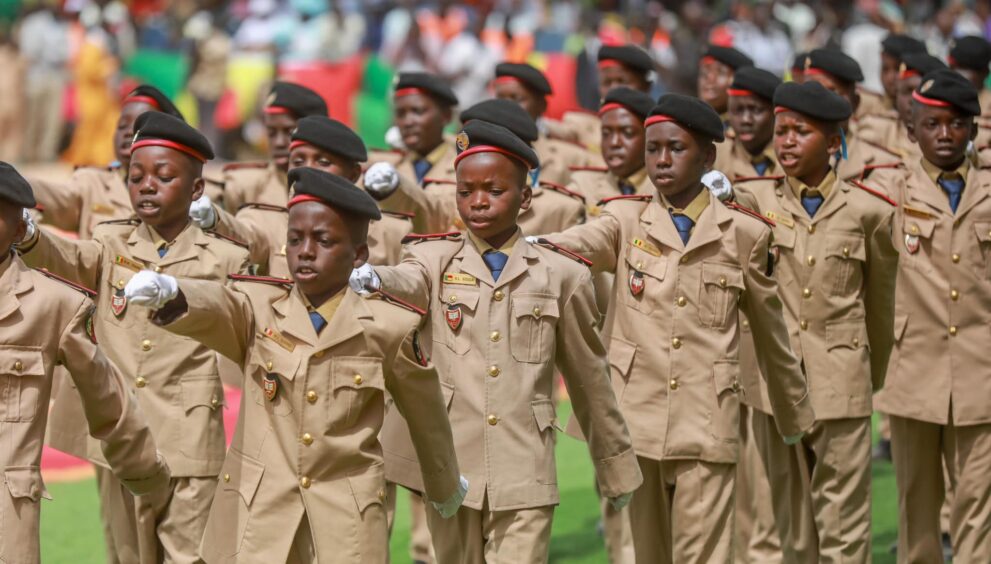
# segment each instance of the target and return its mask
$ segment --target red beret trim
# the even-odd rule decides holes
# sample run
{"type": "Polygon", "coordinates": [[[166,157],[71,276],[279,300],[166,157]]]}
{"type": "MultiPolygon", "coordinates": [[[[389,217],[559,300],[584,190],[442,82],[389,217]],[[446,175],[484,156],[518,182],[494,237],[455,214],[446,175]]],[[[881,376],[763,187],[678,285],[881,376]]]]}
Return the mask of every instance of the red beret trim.
{"type": "Polygon", "coordinates": [[[527,85],[519,78],[515,76],[507,75],[503,75],[501,76],[497,76],[493,81],[493,83],[519,83],[525,86],[527,85]]]}
{"type": "Polygon", "coordinates": [[[605,59],[598,62],[598,68],[616,67],[620,67],[624,64],[617,60],[613,59],[605,59]]]}
{"type": "Polygon", "coordinates": [[[465,150],[456,157],[454,163],[456,167],[463,158],[473,154],[492,152],[499,153],[516,160],[522,164],[528,170],[530,170],[531,166],[525,159],[520,156],[505,149],[499,147],[488,145],[479,145],[465,150]]]}
{"type": "Polygon", "coordinates": [[[722,62],[712,56],[703,56],[700,61],[700,65],[715,63],[720,63],[722,62]]]}
{"type": "Polygon", "coordinates": [[[202,154],[188,146],[165,139],[155,139],[142,139],[132,144],[131,149],[132,152],[139,148],[149,146],[161,146],[182,152],[202,162],[208,161],[202,154]]]}
{"type": "Polygon", "coordinates": [[[394,94],[394,98],[397,98],[410,95],[423,94],[427,95],[429,93],[423,89],[416,87],[408,87],[406,88],[397,89],[394,94]]]}
{"type": "Polygon", "coordinates": [[[615,102],[611,102],[604,105],[598,110],[598,115],[601,116],[610,111],[617,109],[626,109],[626,106],[615,102]]]}
{"type": "Polygon", "coordinates": [[[273,106],[268,106],[264,108],[264,113],[269,114],[286,114],[291,113],[289,109],[281,106],[271,105],[273,106]]]}
{"type": "Polygon", "coordinates": [[[900,72],[899,79],[904,79],[919,76],[921,74],[917,71],[909,69],[900,72]]]}
{"type": "Polygon", "coordinates": [[[665,115],[655,115],[647,118],[644,125],[646,128],[654,124],[665,122],[673,122],[677,123],[677,120],[669,116],[665,115]]]}
{"type": "Polygon", "coordinates": [[[287,210],[298,204],[306,202],[314,202],[325,203],[323,200],[315,196],[307,194],[301,194],[293,197],[287,204],[287,210]]]}
{"type": "Polygon", "coordinates": [[[959,66],[957,62],[953,56],[952,55],[948,55],[947,60],[947,62],[950,67],[954,67],[959,66]]]}
{"type": "Polygon", "coordinates": [[[303,145],[310,145],[310,143],[306,141],[302,140],[293,140],[290,144],[289,149],[291,150],[303,145]]]}
{"type": "Polygon", "coordinates": [[[789,111],[797,111],[790,108],[783,106],[776,106],[774,109],[774,114],[777,114],[789,111]]]}
{"type": "Polygon", "coordinates": [[[912,97],[913,99],[925,105],[936,107],[951,107],[951,104],[942,100],[935,99],[927,97],[913,90],[912,97]]]}
{"type": "Polygon", "coordinates": [[[126,98],[124,102],[125,105],[131,103],[143,103],[148,105],[158,110],[162,109],[159,103],[156,99],[149,96],[139,95],[135,95],[126,98]]]}
{"type": "Polygon", "coordinates": [[[737,97],[748,96],[753,96],[755,95],[752,91],[744,89],[737,89],[731,88],[727,90],[727,95],[737,97]]]}

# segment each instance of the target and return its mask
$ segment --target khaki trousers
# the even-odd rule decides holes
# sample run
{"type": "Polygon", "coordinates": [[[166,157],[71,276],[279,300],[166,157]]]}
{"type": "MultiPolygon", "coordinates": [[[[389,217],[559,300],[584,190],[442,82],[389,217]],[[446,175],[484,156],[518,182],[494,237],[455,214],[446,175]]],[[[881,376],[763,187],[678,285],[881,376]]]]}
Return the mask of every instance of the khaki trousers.
{"type": "Polygon", "coordinates": [[[26,100],[22,159],[27,162],[52,162],[57,156],[58,147],[63,128],[62,111],[65,81],[58,73],[48,73],[47,75],[34,78],[26,82],[26,100]]]}
{"type": "MultiPolygon", "coordinates": [[[[409,497],[410,515],[411,519],[410,528],[410,558],[415,562],[423,562],[427,564],[432,564],[436,561],[426,517],[426,507],[421,494],[401,488],[409,497]]],[[[397,500],[400,488],[394,482],[386,482],[386,510],[389,534],[391,536],[394,524],[397,500]]]]}
{"type": "Polygon", "coordinates": [[[790,446],[785,444],[775,425],[773,417],[755,410],[753,414],[755,438],[771,484],[771,494],[785,562],[808,563],[869,563],[871,558],[871,427],[869,417],[818,421],[799,444],[790,446]]]}
{"type": "Polygon", "coordinates": [[[940,536],[940,513],[948,488],[953,494],[950,509],[950,535],[953,543],[954,561],[964,563],[991,562],[991,424],[956,427],[891,416],[892,449],[899,499],[898,563],[943,563],[940,536]],[[950,489],[944,482],[944,462],[950,489]]]}
{"type": "Polygon", "coordinates": [[[602,517],[605,543],[610,564],[634,564],[635,556],[628,507],[617,511],[611,504],[608,499],[600,496],[600,506],[602,517]]]}
{"type": "Polygon", "coordinates": [[[96,467],[102,500],[101,518],[109,517],[110,522],[106,526],[112,538],[106,543],[113,548],[107,561],[125,564],[151,564],[160,563],[193,564],[201,562],[198,550],[217,483],[217,478],[173,478],[169,489],[135,497],[108,470],[96,467]]]}
{"type": "Polygon", "coordinates": [[[746,406],[741,406],[741,440],[740,459],[737,465],[735,501],[736,515],[735,560],[736,564],[782,564],[781,542],[775,522],[769,482],[752,430],[752,409],[746,406]]]}
{"type": "Polygon", "coordinates": [[[655,564],[728,563],[733,561],[735,465],[710,463],[697,460],[674,460],[660,461],[638,457],[644,483],[635,493],[629,506],[629,514],[637,564],[655,564]]]}
{"type": "Polygon", "coordinates": [[[487,496],[480,511],[462,506],[452,518],[444,519],[437,511],[429,510],[426,515],[438,562],[442,564],[537,564],[549,562],[549,546],[554,507],[550,506],[518,510],[496,511],[489,510],[487,496]]]}

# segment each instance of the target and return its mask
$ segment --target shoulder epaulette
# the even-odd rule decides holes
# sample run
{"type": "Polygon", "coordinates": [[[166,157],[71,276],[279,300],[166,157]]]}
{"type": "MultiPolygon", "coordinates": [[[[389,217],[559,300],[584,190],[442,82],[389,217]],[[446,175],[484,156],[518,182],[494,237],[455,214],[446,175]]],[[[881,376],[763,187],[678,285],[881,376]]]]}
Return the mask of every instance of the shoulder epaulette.
{"type": "Polygon", "coordinates": [[[417,214],[410,212],[404,212],[392,211],[380,210],[382,215],[393,217],[401,219],[411,220],[415,218],[417,214]]]}
{"type": "Polygon", "coordinates": [[[372,294],[372,297],[379,297],[385,301],[402,308],[416,313],[421,316],[426,315],[427,311],[399,298],[379,289],[372,294]]]}
{"type": "Polygon", "coordinates": [[[861,137],[859,140],[865,144],[885,152],[895,157],[900,158],[899,153],[893,149],[881,144],[861,137]]]}
{"type": "Polygon", "coordinates": [[[262,203],[253,202],[249,202],[242,205],[238,208],[238,211],[242,210],[246,208],[257,209],[276,212],[288,213],[288,208],[280,206],[262,203]]]}
{"type": "Polygon", "coordinates": [[[868,187],[861,182],[857,180],[852,180],[851,183],[861,189],[868,193],[869,193],[895,207],[897,207],[897,203],[889,197],[883,193],[877,190],[868,187]]]}
{"type": "Polygon", "coordinates": [[[106,221],[100,222],[96,225],[125,225],[136,226],[141,224],[140,220],[133,218],[128,218],[126,219],[108,220],[106,221]]]}
{"type": "Polygon", "coordinates": [[[776,227],[776,223],[772,220],[762,215],[756,211],[741,205],[734,203],[736,202],[725,201],[724,203],[726,207],[757,219],[764,223],[770,227],[776,227]]]}
{"type": "Polygon", "coordinates": [[[268,167],[268,162],[264,161],[252,161],[248,162],[237,162],[227,163],[221,168],[224,172],[243,169],[262,169],[268,167]]]}
{"type": "Polygon", "coordinates": [[[886,163],[874,164],[866,165],[861,172],[859,180],[863,180],[869,176],[872,171],[880,169],[895,169],[900,167],[902,164],[899,160],[899,162],[886,163]]]}
{"type": "Polygon", "coordinates": [[[412,233],[405,236],[401,241],[403,244],[412,243],[418,243],[427,241],[446,240],[451,240],[458,239],[462,236],[461,232],[455,231],[450,232],[431,234],[418,234],[412,233]]]}
{"type": "Polygon", "coordinates": [[[294,284],[291,280],[281,278],[235,274],[229,274],[228,279],[238,282],[253,282],[285,287],[288,289],[292,288],[294,284]]]}
{"type": "Polygon", "coordinates": [[[548,181],[540,181],[539,184],[542,188],[546,188],[578,200],[584,204],[586,200],[584,196],[567,188],[560,184],[548,181]]]}
{"type": "Polygon", "coordinates": [[[569,170],[572,172],[586,171],[595,172],[607,172],[609,171],[608,167],[600,166],[569,166],[569,170]]]}
{"type": "Polygon", "coordinates": [[[615,201],[620,201],[624,200],[629,201],[635,201],[650,202],[653,197],[651,194],[631,194],[629,195],[620,195],[608,197],[598,201],[596,205],[600,207],[608,203],[615,201]]]}
{"type": "Polygon", "coordinates": [[[537,244],[554,251],[562,255],[588,267],[593,265],[592,261],[577,253],[556,244],[544,238],[537,238],[537,244]]]}
{"type": "Polygon", "coordinates": [[[79,284],[52,273],[44,268],[36,268],[34,270],[49,278],[60,282],[82,293],[91,299],[93,299],[97,296],[97,292],[79,284]]]}
{"type": "Polygon", "coordinates": [[[423,179],[422,183],[424,187],[431,184],[440,185],[455,185],[458,183],[454,180],[437,178],[430,178],[428,177],[423,179]]]}
{"type": "Polygon", "coordinates": [[[211,231],[204,231],[207,235],[229,242],[245,249],[250,249],[248,244],[239,240],[224,234],[215,231],[209,230],[211,231]]]}
{"type": "Polygon", "coordinates": [[[742,176],[734,178],[732,182],[735,184],[736,183],[746,182],[760,180],[768,180],[779,181],[784,179],[786,177],[783,175],[769,175],[767,176],[742,176]]]}

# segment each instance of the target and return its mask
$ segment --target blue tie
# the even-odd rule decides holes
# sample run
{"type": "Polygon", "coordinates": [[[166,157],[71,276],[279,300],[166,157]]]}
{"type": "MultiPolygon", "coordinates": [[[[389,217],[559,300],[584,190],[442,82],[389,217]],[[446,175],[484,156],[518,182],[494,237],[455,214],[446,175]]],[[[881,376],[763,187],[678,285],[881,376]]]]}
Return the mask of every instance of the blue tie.
{"type": "Polygon", "coordinates": [[[669,212],[679,234],[684,244],[687,244],[691,235],[692,229],[695,223],[692,219],[687,216],[680,213],[669,212]]]}
{"type": "Polygon", "coordinates": [[[808,193],[803,191],[801,198],[802,205],[808,214],[810,218],[813,218],[824,201],[824,197],[818,192],[808,193]]]}
{"type": "Polygon", "coordinates": [[[635,187],[630,183],[626,181],[621,181],[619,184],[619,188],[622,195],[631,195],[635,194],[635,187]]]}
{"type": "Polygon", "coordinates": [[[499,251],[488,251],[482,255],[482,258],[492,275],[494,280],[498,280],[499,277],[508,260],[508,255],[499,251]]]}
{"type": "Polygon", "coordinates": [[[163,258],[167,252],[168,248],[167,245],[163,244],[162,246],[157,249],[158,254],[160,258],[163,258]]]}
{"type": "Polygon", "coordinates": [[[951,176],[941,175],[937,181],[939,185],[946,193],[949,199],[949,203],[951,208],[954,213],[956,212],[960,202],[963,190],[965,186],[965,180],[956,175],[951,176]]]}
{"type": "Polygon", "coordinates": [[[764,176],[766,172],[770,167],[771,163],[769,159],[765,158],[763,159],[752,163],[755,170],[759,176],[764,176]]]}
{"type": "Polygon", "coordinates": [[[327,325],[327,321],[316,311],[310,311],[309,314],[310,319],[316,333],[319,335],[323,328],[327,325]]]}
{"type": "Polygon", "coordinates": [[[417,180],[417,181],[421,185],[426,175],[432,167],[431,163],[425,159],[419,159],[415,161],[414,160],[413,165],[417,180]]]}

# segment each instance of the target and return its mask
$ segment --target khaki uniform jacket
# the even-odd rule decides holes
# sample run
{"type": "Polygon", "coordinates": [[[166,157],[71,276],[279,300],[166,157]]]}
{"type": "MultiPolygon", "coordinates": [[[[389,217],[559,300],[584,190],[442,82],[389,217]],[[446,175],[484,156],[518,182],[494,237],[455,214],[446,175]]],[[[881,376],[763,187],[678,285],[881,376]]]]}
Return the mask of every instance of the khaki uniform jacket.
{"type": "Polygon", "coordinates": [[[463,228],[456,206],[455,196],[456,180],[454,162],[457,153],[453,139],[444,138],[448,148],[438,162],[434,164],[424,177],[423,184],[418,184],[413,166],[414,155],[410,152],[404,153],[398,161],[393,163],[400,177],[399,185],[394,193],[379,202],[382,210],[387,211],[413,214],[413,231],[419,233],[434,233],[463,228]]]}
{"type": "MultiPolygon", "coordinates": [[[[448,400],[448,409],[462,472],[471,484],[464,505],[480,511],[485,503],[491,511],[541,507],[559,503],[554,449],[558,425],[552,393],[558,369],[565,379],[575,414],[585,432],[602,496],[613,497],[635,490],[642,482],[629,435],[608,380],[605,350],[595,328],[598,315],[594,305],[589,270],[572,259],[519,238],[497,282],[493,279],[475,245],[460,238],[410,244],[399,267],[376,269],[385,290],[431,310],[424,333],[448,400]],[[461,321],[454,330],[448,319],[456,311],[461,321]]],[[[416,490],[417,463],[408,446],[410,433],[392,432],[383,433],[389,479],[416,490]]]]}
{"type": "Polygon", "coordinates": [[[419,314],[377,299],[364,299],[348,290],[339,307],[319,336],[314,331],[302,296],[289,286],[237,281],[233,290],[211,282],[184,280],[179,284],[188,304],[188,313],[165,326],[169,330],[196,340],[240,364],[245,372],[244,392],[236,431],[222,472],[201,545],[201,556],[208,562],[285,562],[298,524],[305,513],[312,533],[317,561],[324,562],[385,560],[386,546],[357,547],[354,554],[331,554],[321,544],[325,535],[360,536],[353,528],[361,525],[361,514],[372,504],[384,504],[385,490],[379,434],[384,414],[386,389],[411,423],[429,500],[447,501],[457,491],[459,471],[436,369],[417,360],[419,314]],[[265,385],[270,378],[276,382],[271,401],[266,396],[265,385]]]}
{"type": "Polygon", "coordinates": [[[571,111],[565,113],[559,122],[547,122],[552,133],[555,128],[562,133],[575,136],[580,144],[584,146],[586,150],[592,157],[593,164],[601,165],[601,122],[599,117],[596,113],[585,111],[571,111]],[[596,162],[596,157],[598,155],[598,162],[596,162]]]}
{"type": "Polygon", "coordinates": [[[518,217],[518,225],[525,233],[540,234],[560,231],[583,222],[585,218],[585,200],[579,195],[571,192],[562,186],[540,181],[540,186],[532,188],[532,198],[530,208],[521,211],[518,217]]]}
{"type": "Polygon", "coordinates": [[[539,181],[546,181],[561,185],[567,185],[570,181],[572,173],[571,168],[589,166],[592,160],[590,154],[582,146],[541,135],[532,145],[539,158],[540,166],[539,181]]]}
{"type": "MultiPolygon", "coordinates": [[[[92,241],[70,241],[41,231],[35,245],[25,249],[23,257],[28,266],[41,267],[81,285],[98,289],[94,319],[96,332],[104,343],[113,343],[104,351],[124,375],[148,420],[158,445],[176,477],[200,477],[216,475],[223,463],[225,448],[223,418],[224,394],[218,371],[216,354],[200,344],[174,335],[149,322],[147,309],[126,305],[119,307],[125,285],[137,271],[148,268],[179,278],[225,280],[228,274],[244,271],[248,264],[248,251],[232,243],[210,236],[192,224],[179,235],[163,259],[159,257],[150,228],[135,219],[99,225],[92,241]]],[[[80,430],[84,426],[79,418],[79,396],[71,386],[60,386],[53,411],[49,442],[56,449],[106,465],[80,430]]]]}
{"type": "Polygon", "coordinates": [[[875,171],[864,183],[872,187],[887,190],[898,203],[893,241],[901,255],[896,290],[894,344],[885,387],[876,397],[876,408],[886,413],[938,424],[959,426],[991,423],[991,407],[987,392],[991,383],[991,365],[986,361],[991,346],[991,248],[991,171],[971,166],[961,201],[955,216],[951,211],[946,193],[930,179],[919,162],[914,161],[896,170],[875,171]]]}
{"type": "MultiPolygon", "coordinates": [[[[775,272],[785,309],[792,350],[802,361],[816,415],[820,420],[871,416],[872,393],[881,389],[893,340],[894,293],[898,254],[891,242],[894,208],[890,203],[849,183],[837,180],[812,220],[783,177],[738,183],[735,187],[737,201],[774,221],[773,252],[778,257],[775,272]]],[[[748,404],[767,413],[769,406],[763,403],[761,393],[747,393],[748,404]]]]}
{"type": "Polygon", "coordinates": [[[39,535],[40,498],[51,499],[42,480],[40,463],[55,366],[66,366],[71,376],[71,384],[81,399],[86,419],[79,422],[83,433],[91,433],[101,441],[102,450],[120,480],[135,493],[146,493],[169,484],[169,469],[157,455],[154,441],[134,396],[118,370],[103,354],[91,337],[92,302],[80,292],[29,268],[16,256],[9,256],[0,269],[0,375],[4,392],[0,412],[2,445],[0,456],[4,477],[4,495],[0,496],[0,561],[13,564],[40,562],[39,535]]]}
{"type": "Polygon", "coordinates": [[[977,136],[974,140],[974,144],[978,151],[984,149],[991,147],[991,90],[984,88],[979,92],[979,101],[982,113],[977,119],[978,127],[978,132],[977,136]]]}
{"type": "Polygon", "coordinates": [[[130,218],[134,214],[123,175],[127,172],[115,167],[99,168],[87,167],[77,169],[67,183],[62,183],[36,179],[30,181],[37,202],[42,209],[42,222],[66,231],[77,232],[80,239],[91,239],[97,225],[105,221],[130,218]]]}
{"type": "Polygon", "coordinates": [[[900,154],[884,146],[865,139],[859,135],[847,135],[847,159],[840,159],[836,167],[837,177],[842,180],[856,180],[860,178],[867,166],[875,167],[880,165],[887,166],[895,165],[901,161],[900,154]]]}
{"type": "Polygon", "coordinates": [[[907,160],[921,158],[921,152],[917,144],[909,139],[907,129],[897,117],[871,116],[860,123],[857,135],[864,140],[883,147],[899,156],[903,160],[907,160]]]}
{"type": "Polygon", "coordinates": [[[790,349],[775,279],[767,275],[770,231],[760,220],[730,209],[712,198],[700,217],[686,248],[683,244],[666,209],[660,203],[623,199],[607,203],[598,219],[547,238],[592,260],[594,271],[616,272],[616,281],[603,332],[610,335],[609,354],[613,386],[630,429],[637,455],[655,460],[696,459],[717,463],[735,463],[739,449],[740,385],[738,360],[739,310],[744,312],[753,328],[774,405],[777,425],[783,436],[792,436],[810,428],[814,419],[801,369],[790,349]],[[638,272],[644,285],[638,296],[632,293],[629,280],[638,272]]]}
{"type": "MultiPolygon", "coordinates": [[[[716,145],[718,155],[712,169],[722,172],[732,183],[737,179],[754,177],[759,176],[751,162],[751,156],[738,140],[733,139],[716,145]]],[[[780,174],[781,167],[776,158],[772,156],[772,166],[766,171],[765,175],[780,174]]]]}
{"type": "Polygon", "coordinates": [[[257,203],[280,206],[284,206],[287,200],[288,188],[287,175],[271,163],[260,162],[256,163],[232,163],[224,167],[223,174],[223,203],[226,210],[234,215],[244,205],[250,203],[257,203]]]}
{"type": "MultiPolygon", "coordinates": [[[[620,179],[606,168],[594,169],[588,167],[583,170],[574,171],[568,189],[584,197],[588,216],[592,218],[597,217],[601,211],[601,200],[621,195],[619,185],[620,179]]],[[[655,189],[649,178],[646,175],[636,188],[636,194],[653,194],[655,189]]]]}
{"type": "Polygon", "coordinates": [[[871,116],[890,116],[897,117],[897,112],[890,101],[888,101],[885,94],[858,88],[857,91],[860,96],[860,102],[856,111],[852,119],[856,124],[871,116]]]}

